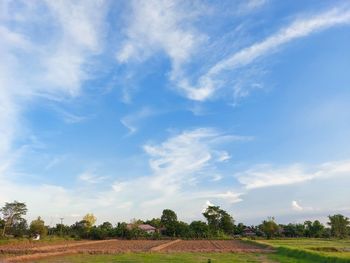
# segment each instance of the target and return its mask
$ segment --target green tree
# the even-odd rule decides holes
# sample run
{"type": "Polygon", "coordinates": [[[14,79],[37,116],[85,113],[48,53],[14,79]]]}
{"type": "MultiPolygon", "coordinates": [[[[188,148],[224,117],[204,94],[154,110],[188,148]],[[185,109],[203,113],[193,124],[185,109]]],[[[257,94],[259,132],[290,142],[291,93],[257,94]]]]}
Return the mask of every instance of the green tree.
{"type": "Polygon", "coordinates": [[[15,201],[11,203],[6,202],[4,207],[1,208],[0,211],[3,215],[3,219],[5,222],[3,227],[2,236],[5,236],[7,227],[11,227],[16,223],[21,221],[23,216],[27,213],[27,208],[25,203],[17,202],[19,201],[15,201]]]}
{"type": "Polygon", "coordinates": [[[109,222],[104,222],[99,226],[102,228],[108,231],[111,231],[113,229],[113,225],[109,222]]]}
{"type": "Polygon", "coordinates": [[[127,226],[128,225],[124,222],[120,223],[119,221],[115,230],[115,234],[117,237],[124,238],[126,237],[128,231],[127,226]]]}
{"type": "Polygon", "coordinates": [[[314,237],[318,238],[322,236],[323,235],[324,227],[318,220],[313,221],[315,222],[307,221],[304,222],[305,228],[305,235],[309,237],[314,237]]]}
{"type": "Polygon", "coordinates": [[[208,225],[204,222],[200,221],[193,221],[189,226],[192,237],[197,238],[207,238],[209,235],[209,229],[208,225]]]}
{"type": "Polygon", "coordinates": [[[275,221],[274,217],[270,217],[266,220],[264,220],[260,226],[261,231],[263,231],[268,239],[269,239],[277,234],[279,230],[279,227],[275,221]]]}
{"type": "Polygon", "coordinates": [[[30,224],[30,228],[29,228],[31,236],[32,235],[39,234],[41,237],[45,237],[47,234],[47,227],[45,226],[45,222],[42,220],[40,216],[35,220],[33,220],[30,224]]]}
{"type": "Polygon", "coordinates": [[[28,230],[28,225],[26,220],[24,219],[20,219],[20,220],[13,224],[13,226],[11,228],[11,234],[15,236],[16,237],[22,237],[27,234],[28,230]]]}
{"type": "Polygon", "coordinates": [[[162,223],[160,218],[153,218],[150,220],[145,221],[145,224],[148,224],[154,227],[159,229],[160,228],[162,227],[162,223]]]}
{"type": "Polygon", "coordinates": [[[188,238],[190,234],[189,227],[190,226],[186,223],[181,221],[178,221],[176,224],[176,228],[175,233],[176,231],[176,236],[179,237],[188,238]]]}
{"type": "Polygon", "coordinates": [[[162,213],[161,220],[161,224],[166,228],[165,233],[169,236],[174,236],[176,235],[176,231],[177,223],[178,222],[176,213],[172,210],[168,209],[164,209],[162,213]]]}
{"type": "Polygon", "coordinates": [[[84,238],[88,238],[89,236],[89,224],[87,221],[83,220],[82,220],[78,222],[77,222],[70,227],[71,236],[75,237],[84,238]]]}
{"type": "Polygon", "coordinates": [[[226,211],[222,210],[221,213],[221,217],[219,226],[220,228],[225,234],[229,234],[230,235],[234,234],[235,225],[234,224],[234,220],[226,211]]]}
{"type": "Polygon", "coordinates": [[[350,223],[349,218],[346,217],[340,214],[338,214],[331,216],[329,214],[329,220],[328,225],[330,225],[331,229],[331,233],[333,237],[341,238],[345,238],[348,235],[347,230],[347,229],[350,225],[350,223]]]}
{"type": "Polygon", "coordinates": [[[69,235],[70,231],[70,227],[64,224],[56,224],[56,226],[52,228],[50,233],[53,233],[60,236],[64,236],[69,235]]]}
{"type": "Polygon", "coordinates": [[[247,227],[242,223],[238,223],[236,227],[235,228],[234,234],[235,233],[237,235],[242,235],[244,231],[244,229],[247,227]]]}
{"type": "Polygon", "coordinates": [[[203,216],[207,219],[208,225],[212,233],[216,235],[220,231],[222,231],[227,234],[233,234],[235,226],[234,225],[234,221],[232,217],[226,211],[222,209],[221,210],[219,206],[208,206],[204,213],[203,212],[203,216]]]}

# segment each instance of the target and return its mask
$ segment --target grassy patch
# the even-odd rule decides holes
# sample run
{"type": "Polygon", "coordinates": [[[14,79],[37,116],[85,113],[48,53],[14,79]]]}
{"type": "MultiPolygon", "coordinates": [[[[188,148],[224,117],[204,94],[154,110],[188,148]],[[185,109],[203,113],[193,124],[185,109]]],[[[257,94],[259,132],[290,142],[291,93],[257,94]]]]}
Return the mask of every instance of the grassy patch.
{"type": "Polygon", "coordinates": [[[273,240],[268,240],[258,241],[259,243],[271,245],[277,249],[277,254],[271,256],[276,257],[281,256],[282,258],[286,258],[302,260],[301,262],[350,262],[350,240],[321,239],[277,239],[273,240]]]}
{"type": "Polygon", "coordinates": [[[239,263],[248,262],[266,262],[267,258],[265,255],[253,254],[224,253],[152,253],[123,253],[125,254],[109,255],[74,255],[57,258],[50,258],[43,260],[39,260],[35,262],[42,263],[84,263],[117,263],[152,263],[156,262],[165,263],[192,263],[196,262],[201,263],[208,263],[210,258],[210,262],[215,263],[230,263],[235,262],[239,263]]]}

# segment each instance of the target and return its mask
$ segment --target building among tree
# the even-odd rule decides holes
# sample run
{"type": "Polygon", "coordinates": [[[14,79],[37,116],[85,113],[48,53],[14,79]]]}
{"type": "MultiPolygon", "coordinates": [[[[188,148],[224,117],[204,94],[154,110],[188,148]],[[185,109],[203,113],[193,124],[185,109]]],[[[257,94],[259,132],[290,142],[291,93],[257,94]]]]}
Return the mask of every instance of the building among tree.
{"type": "Polygon", "coordinates": [[[141,224],[137,225],[133,224],[128,224],[127,227],[128,230],[130,230],[136,227],[141,230],[147,232],[145,233],[151,234],[155,233],[157,230],[156,228],[148,224],[141,224]]]}

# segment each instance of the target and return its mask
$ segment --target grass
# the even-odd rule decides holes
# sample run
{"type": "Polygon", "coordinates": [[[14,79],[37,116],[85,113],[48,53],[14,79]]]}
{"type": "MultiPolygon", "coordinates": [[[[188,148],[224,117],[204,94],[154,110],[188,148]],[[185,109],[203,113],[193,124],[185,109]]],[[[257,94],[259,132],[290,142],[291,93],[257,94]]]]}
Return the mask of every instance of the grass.
{"type": "Polygon", "coordinates": [[[268,244],[276,248],[277,252],[274,256],[279,256],[283,259],[284,258],[293,258],[301,260],[306,260],[306,262],[350,262],[350,240],[320,239],[301,238],[299,239],[278,239],[258,241],[259,243],[264,244],[268,244]]]}
{"type": "MultiPolygon", "coordinates": [[[[56,258],[50,258],[34,261],[37,263],[169,263],[208,263],[209,258],[211,263],[246,263],[250,262],[281,263],[311,263],[322,262],[320,263],[336,262],[323,257],[318,258],[306,257],[305,258],[288,255],[280,251],[276,252],[278,253],[266,254],[229,253],[171,253],[167,254],[159,253],[129,253],[113,255],[82,255],[84,254],[67,256],[56,258]]],[[[350,261],[342,261],[346,263],[350,261]]]]}
{"type": "Polygon", "coordinates": [[[218,262],[223,263],[230,263],[235,262],[239,263],[256,262],[269,262],[266,255],[257,254],[229,253],[156,253],[123,253],[125,254],[109,255],[85,255],[81,254],[77,255],[66,256],[58,258],[49,258],[35,262],[42,263],[85,263],[137,263],[155,263],[153,262],[166,263],[168,262],[173,263],[207,263],[209,258],[212,263],[218,262]]]}

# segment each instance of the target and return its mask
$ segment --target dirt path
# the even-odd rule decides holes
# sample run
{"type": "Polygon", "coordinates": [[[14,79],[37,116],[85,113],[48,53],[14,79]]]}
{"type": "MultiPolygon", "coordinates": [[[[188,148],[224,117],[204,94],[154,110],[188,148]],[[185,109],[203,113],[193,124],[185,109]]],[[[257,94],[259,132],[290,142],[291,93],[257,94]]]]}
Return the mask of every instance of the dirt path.
{"type": "Polygon", "coordinates": [[[4,263],[20,262],[27,261],[35,260],[49,257],[58,256],[69,254],[73,253],[70,251],[62,251],[60,252],[52,252],[42,253],[38,253],[27,255],[16,256],[7,258],[4,259],[4,263]]]}
{"type": "Polygon", "coordinates": [[[50,245],[39,247],[37,247],[29,249],[29,251],[42,252],[47,252],[53,250],[59,250],[66,249],[79,246],[89,245],[101,243],[106,243],[110,240],[102,240],[98,241],[89,241],[83,242],[71,243],[59,245],[50,245]]]}
{"type": "Polygon", "coordinates": [[[181,239],[179,239],[172,241],[155,247],[153,247],[149,250],[153,252],[158,252],[172,245],[181,241],[181,239]]]}

